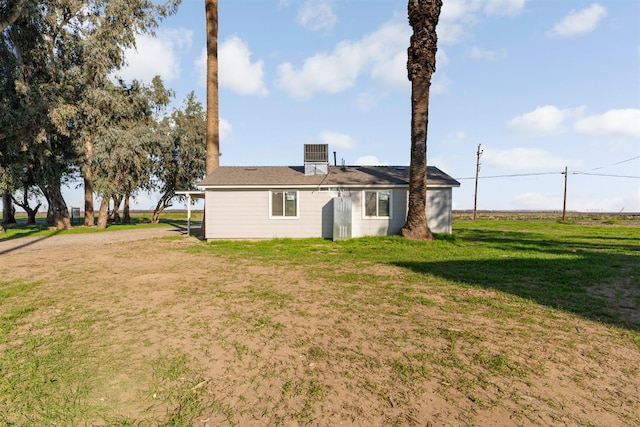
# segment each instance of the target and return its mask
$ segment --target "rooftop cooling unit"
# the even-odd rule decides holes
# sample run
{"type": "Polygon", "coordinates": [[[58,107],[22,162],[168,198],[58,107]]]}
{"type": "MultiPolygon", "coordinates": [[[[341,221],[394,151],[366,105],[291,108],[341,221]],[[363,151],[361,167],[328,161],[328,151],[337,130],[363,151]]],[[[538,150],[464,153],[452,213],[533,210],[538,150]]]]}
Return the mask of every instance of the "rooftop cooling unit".
{"type": "Polygon", "coordinates": [[[304,163],[328,163],[328,144],[304,144],[304,163]]]}
{"type": "Polygon", "coordinates": [[[328,172],[328,144],[304,144],[304,157],[305,175],[326,175],[328,172]]]}

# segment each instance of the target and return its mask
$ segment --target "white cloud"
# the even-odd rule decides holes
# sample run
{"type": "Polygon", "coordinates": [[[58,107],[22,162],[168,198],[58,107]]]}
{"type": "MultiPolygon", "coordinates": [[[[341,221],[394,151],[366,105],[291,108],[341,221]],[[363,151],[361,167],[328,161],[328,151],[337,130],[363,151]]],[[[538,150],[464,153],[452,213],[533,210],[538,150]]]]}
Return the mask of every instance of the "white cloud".
{"type": "Polygon", "coordinates": [[[403,50],[390,57],[375,63],[371,72],[371,77],[380,82],[386,87],[391,88],[410,88],[410,83],[407,76],[407,54],[406,50],[403,50]]]}
{"type": "Polygon", "coordinates": [[[232,130],[232,126],[229,121],[221,118],[219,120],[219,130],[220,140],[221,142],[225,141],[228,137],[232,130]]]}
{"type": "Polygon", "coordinates": [[[361,70],[362,62],[359,52],[347,42],[338,46],[332,54],[320,53],[306,59],[301,69],[297,70],[293,64],[287,62],[278,66],[277,71],[278,77],[277,86],[289,93],[294,98],[301,100],[308,99],[317,92],[336,93],[343,91],[353,86],[361,70]]]}
{"type": "Polygon", "coordinates": [[[264,78],[263,61],[251,63],[251,53],[247,43],[237,37],[233,36],[224,41],[218,48],[219,68],[219,85],[242,95],[267,95],[268,91],[264,82],[264,78]]]}
{"type": "Polygon", "coordinates": [[[387,162],[382,162],[374,155],[366,155],[360,157],[356,159],[355,165],[370,166],[384,166],[390,164],[387,162]]]}
{"type": "Polygon", "coordinates": [[[485,13],[489,16],[514,16],[520,14],[524,8],[525,4],[527,0],[486,0],[484,8],[485,13]]]}
{"type": "MultiPolygon", "coordinates": [[[[219,87],[225,88],[242,95],[259,95],[264,96],[269,93],[264,80],[264,65],[263,61],[251,63],[251,53],[247,43],[236,36],[232,36],[220,44],[218,50],[218,61],[219,87]]],[[[206,86],[207,57],[206,48],[203,48],[200,56],[196,61],[195,66],[199,74],[199,85],[206,86]]]]}
{"type": "MultiPolygon", "coordinates": [[[[439,67],[446,66],[450,62],[448,56],[443,48],[439,47],[436,53],[436,69],[439,69],[439,67]]],[[[405,72],[406,70],[406,55],[405,57],[405,72]]]]}
{"type": "Polygon", "coordinates": [[[595,3],[584,9],[577,11],[573,10],[563,19],[559,22],[551,29],[546,32],[546,36],[550,38],[557,37],[568,37],[576,35],[588,33],[594,30],[600,22],[607,14],[607,10],[598,4],[595,3]]]}
{"type": "Polygon", "coordinates": [[[568,129],[566,125],[567,120],[581,115],[584,111],[584,107],[566,109],[562,110],[554,106],[547,105],[538,107],[533,111],[514,118],[506,124],[510,129],[518,133],[530,136],[541,136],[557,134],[564,132],[568,129]]]}
{"type": "Polygon", "coordinates": [[[437,29],[438,39],[439,43],[448,44],[454,44],[468,37],[470,28],[476,25],[479,20],[477,14],[480,6],[477,1],[465,0],[450,0],[443,2],[442,8],[437,29]]]}
{"type": "MultiPolygon", "coordinates": [[[[433,156],[435,157],[428,156],[428,157],[427,161],[429,166],[434,166],[444,171],[449,171],[452,169],[449,163],[446,158],[439,156],[433,156]]],[[[409,166],[408,162],[406,166],[409,166]]]]}
{"type": "Polygon", "coordinates": [[[128,66],[114,73],[126,81],[137,80],[149,82],[157,75],[161,76],[165,84],[177,79],[181,76],[180,59],[180,53],[189,51],[192,45],[193,31],[188,29],[158,31],[155,37],[146,34],[138,36],[136,40],[136,49],[127,49],[124,54],[128,66]]]}
{"type": "Polygon", "coordinates": [[[306,0],[300,8],[296,20],[297,24],[306,29],[311,31],[326,30],[332,29],[338,21],[337,17],[334,13],[329,2],[326,0],[306,0]]]}
{"type": "Polygon", "coordinates": [[[351,136],[347,134],[327,131],[323,131],[319,136],[320,143],[327,144],[332,148],[351,149],[357,145],[357,143],[351,136]]]}
{"type": "Polygon", "coordinates": [[[308,99],[317,93],[339,93],[354,86],[359,77],[368,73],[373,81],[388,89],[396,89],[400,87],[406,88],[406,51],[411,31],[406,22],[392,21],[383,25],[375,32],[365,36],[360,41],[341,41],[331,52],[321,52],[304,60],[303,65],[299,68],[288,62],[279,65],[277,83],[278,87],[290,94],[293,98],[301,100],[308,99]]]}
{"type": "Polygon", "coordinates": [[[435,94],[440,94],[445,92],[452,83],[452,81],[447,74],[436,73],[433,77],[431,86],[430,93],[435,94]]]}
{"type": "Polygon", "coordinates": [[[359,94],[357,97],[356,102],[360,109],[365,112],[370,111],[378,102],[381,97],[379,93],[373,90],[369,90],[359,94]]]}
{"type": "Polygon", "coordinates": [[[206,47],[202,49],[200,56],[194,61],[194,67],[197,72],[198,76],[198,84],[203,87],[206,87],[207,60],[207,56],[206,47]]]}
{"type": "Polygon", "coordinates": [[[482,163],[493,168],[498,168],[503,170],[518,171],[551,171],[556,168],[559,171],[567,165],[567,161],[561,158],[552,155],[541,149],[533,148],[514,148],[506,150],[499,150],[485,149],[482,158],[482,163]]]}
{"type": "Polygon", "coordinates": [[[629,109],[617,109],[608,111],[600,115],[591,115],[578,120],[574,125],[575,132],[583,134],[596,136],[613,135],[623,135],[640,138],[640,109],[627,108],[629,109]]]}
{"type": "Polygon", "coordinates": [[[462,143],[466,138],[466,133],[463,131],[457,131],[455,132],[451,132],[446,135],[443,141],[443,144],[452,145],[458,145],[462,143]]]}
{"type": "Polygon", "coordinates": [[[497,54],[495,51],[489,50],[484,50],[476,46],[475,46],[471,49],[470,53],[470,57],[475,58],[473,59],[490,60],[494,60],[497,58],[497,54]]]}
{"type": "Polygon", "coordinates": [[[437,30],[439,42],[446,44],[454,44],[471,37],[470,32],[471,28],[478,24],[484,16],[514,16],[520,14],[524,9],[525,4],[529,0],[448,0],[443,2],[443,5],[437,30]]]}

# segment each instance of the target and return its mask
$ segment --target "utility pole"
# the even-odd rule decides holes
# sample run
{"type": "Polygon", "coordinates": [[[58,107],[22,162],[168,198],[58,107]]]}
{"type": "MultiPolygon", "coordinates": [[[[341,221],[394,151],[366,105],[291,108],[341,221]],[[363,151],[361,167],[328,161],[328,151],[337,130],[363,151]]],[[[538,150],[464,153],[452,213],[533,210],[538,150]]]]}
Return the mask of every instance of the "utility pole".
{"type": "Polygon", "coordinates": [[[477,163],[476,168],[475,183],[474,204],[473,214],[473,218],[474,222],[476,220],[477,210],[477,204],[478,182],[478,177],[480,169],[480,158],[483,152],[483,150],[481,150],[481,146],[479,143],[477,153],[477,163]]]}
{"type": "Polygon", "coordinates": [[[563,173],[564,177],[564,189],[563,206],[562,221],[564,222],[566,219],[566,211],[567,191],[567,181],[568,173],[566,165],[563,173]]]}

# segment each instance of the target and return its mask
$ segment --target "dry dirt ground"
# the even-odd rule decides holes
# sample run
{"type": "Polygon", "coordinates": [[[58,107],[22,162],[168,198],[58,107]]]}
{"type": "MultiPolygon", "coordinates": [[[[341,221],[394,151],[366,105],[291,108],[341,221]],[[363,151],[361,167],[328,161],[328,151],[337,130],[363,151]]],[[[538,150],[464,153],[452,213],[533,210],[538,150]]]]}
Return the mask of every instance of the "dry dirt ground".
{"type": "MultiPolygon", "coordinates": [[[[157,393],[171,389],[199,390],[206,404],[193,420],[195,426],[236,425],[477,425],[640,426],[640,353],[621,329],[579,318],[532,304],[516,307],[524,312],[515,317],[491,312],[490,305],[480,311],[457,309],[462,294],[434,286],[427,297],[436,304],[412,304],[409,309],[374,299],[381,280],[389,286],[406,272],[398,267],[373,265],[366,267],[375,284],[314,280],[300,266],[255,264],[248,260],[231,259],[186,249],[203,244],[192,237],[161,239],[157,237],[182,235],[178,229],[164,229],[57,236],[0,242],[0,277],[7,281],[38,282],[34,292],[47,300],[47,308],[33,313],[30,323],[45,325],[61,313],[77,310],[94,319],[86,346],[102,346],[96,358],[110,355],[87,374],[92,380],[91,398],[117,415],[137,421],[161,414],[180,397],[167,398],[162,405],[149,409],[157,393]],[[184,355],[190,368],[151,391],[155,368],[176,355],[184,355]]],[[[492,290],[463,290],[463,299],[499,298],[492,290]]]]}

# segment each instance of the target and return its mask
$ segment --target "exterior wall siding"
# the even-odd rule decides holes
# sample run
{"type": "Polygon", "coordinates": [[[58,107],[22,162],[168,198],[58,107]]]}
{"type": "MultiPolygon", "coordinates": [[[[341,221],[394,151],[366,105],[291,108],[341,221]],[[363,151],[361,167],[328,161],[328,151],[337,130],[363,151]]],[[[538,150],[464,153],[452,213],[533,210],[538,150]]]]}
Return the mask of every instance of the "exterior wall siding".
{"type": "Polygon", "coordinates": [[[439,233],[452,233],[452,188],[433,188],[427,190],[427,222],[432,232],[439,233]]]}
{"type": "Polygon", "coordinates": [[[206,228],[206,239],[232,239],[236,238],[253,239],[266,239],[282,237],[331,237],[332,227],[324,221],[319,213],[323,213],[331,207],[331,200],[334,193],[303,190],[298,190],[298,218],[270,218],[269,201],[271,194],[268,189],[252,190],[207,190],[205,194],[206,228]]]}
{"type": "Polygon", "coordinates": [[[352,236],[357,237],[383,235],[393,235],[398,234],[399,230],[404,224],[406,219],[407,191],[404,189],[395,189],[391,190],[391,201],[392,201],[390,218],[369,218],[364,216],[364,191],[369,190],[376,190],[367,188],[367,189],[360,188],[358,189],[352,189],[353,205],[353,217],[352,236]]]}
{"type": "MultiPolygon", "coordinates": [[[[268,239],[282,237],[300,238],[309,237],[321,237],[331,239],[333,234],[333,206],[332,199],[339,193],[313,190],[298,190],[298,218],[270,218],[269,202],[271,194],[269,189],[242,189],[222,190],[206,190],[205,197],[206,223],[206,239],[268,239]]],[[[352,198],[352,237],[397,234],[405,222],[408,203],[408,190],[404,188],[392,190],[391,218],[365,218],[363,214],[363,188],[351,188],[342,193],[352,198]]],[[[451,233],[452,188],[432,188],[427,191],[428,202],[427,215],[429,226],[434,233],[451,233]]]]}

